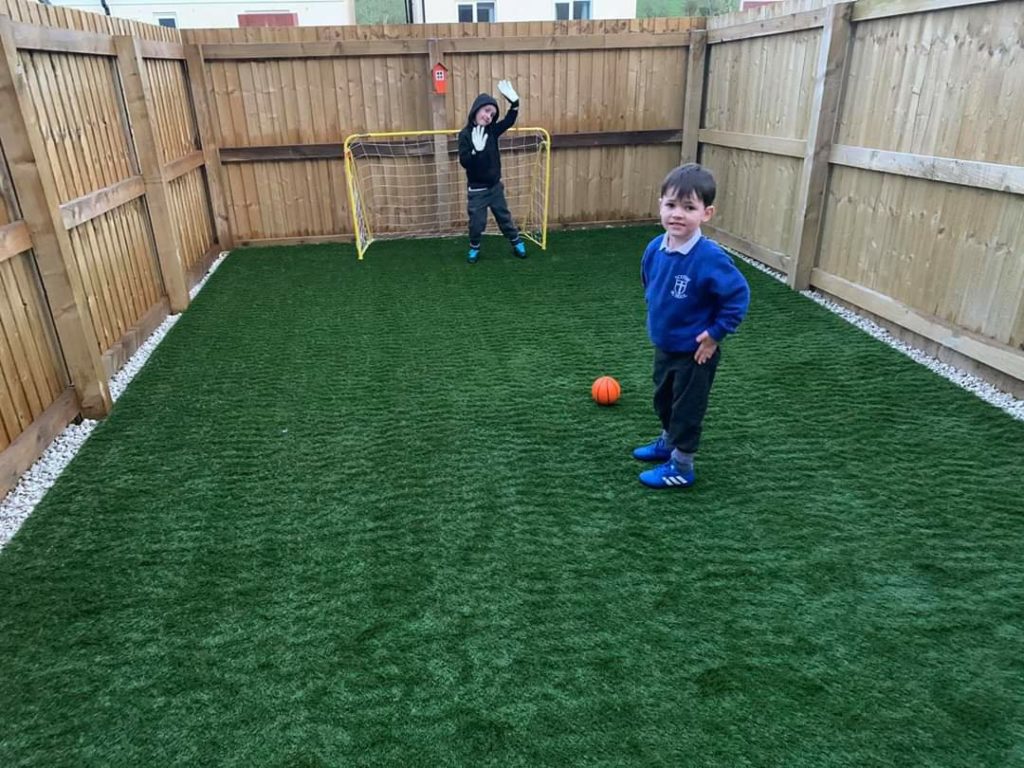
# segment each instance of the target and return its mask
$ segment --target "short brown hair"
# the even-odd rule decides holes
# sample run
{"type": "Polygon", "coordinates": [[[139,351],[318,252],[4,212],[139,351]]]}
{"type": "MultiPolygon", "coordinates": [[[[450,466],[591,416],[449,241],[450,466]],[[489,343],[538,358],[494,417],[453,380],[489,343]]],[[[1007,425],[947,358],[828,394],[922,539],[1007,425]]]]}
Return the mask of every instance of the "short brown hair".
{"type": "Polygon", "coordinates": [[[710,171],[695,162],[677,167],[666,176],[661,189],[661,197],[665,197],[668,192],[673,191],[675,199],[687,199],[694,195],[703,202],[705,206],[713,205],[716,195],[716,182],[710,171]]]}

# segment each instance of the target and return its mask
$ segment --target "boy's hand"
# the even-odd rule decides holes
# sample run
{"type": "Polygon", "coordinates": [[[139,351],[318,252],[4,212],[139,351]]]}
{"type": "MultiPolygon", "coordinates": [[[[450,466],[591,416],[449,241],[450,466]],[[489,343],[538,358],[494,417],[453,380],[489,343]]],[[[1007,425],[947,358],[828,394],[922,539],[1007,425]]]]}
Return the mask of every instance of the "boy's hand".
{"type": "Polygon", "coordinates": [[[512,103],[515,103],[519,101],[519,96],[509,80],[505,79],[498,82],[498,89],[507,100],[512,103]]]}
{"type": "Polygon", "coordinates": [[[481,125],[473,127],[472,134],[472,142],[474,147],[477,152],[482,152],[485,148],[488,137],[486,134],[485,127],[481,125]]]}
{"type": "Polygon", "coordinates": [[[696,339],[699,345],[695,353],[695,359],[698,364],[701,365],[708,361],[714,354],[717,349],[718,344],[712,336],[705,330],[699,334],[696,339]]]}

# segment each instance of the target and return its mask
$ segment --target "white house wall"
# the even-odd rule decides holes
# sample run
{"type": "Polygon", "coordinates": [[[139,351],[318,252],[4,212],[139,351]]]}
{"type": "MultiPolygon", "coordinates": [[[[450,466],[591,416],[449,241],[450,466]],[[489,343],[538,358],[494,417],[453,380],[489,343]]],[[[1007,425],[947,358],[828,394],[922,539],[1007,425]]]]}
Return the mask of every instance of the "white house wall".
{"type": "MultiPolygon", "coordinates": [[[[555,0],[494,0],[496,22],[547,21],[555,21],[555,0]]],[[[421,21],[424,10],[427,23],[458,23],[458,5],[471,2],[475,4],[476,0],[413,0],[415,21],[421,21]]],[[[636,17],[636,0],[591,0],[591,19],[631,19],[636,17]]]]}
{"type": "MultiPolygon", "coordinates": [[[[256,0],[200,2],[195,0],[165,0],[158,2],[108,0],[107,4],[112,16],[156,24],[159,17],[173,15],[179,28],[196,28],[239,27],[238,15],[245,13],[297,13],[299,26],[355,24],[354,0],[256,0]]],[[[99,13],[104,12],[99,0],[51,0],[52,4],[99,13]]]]}

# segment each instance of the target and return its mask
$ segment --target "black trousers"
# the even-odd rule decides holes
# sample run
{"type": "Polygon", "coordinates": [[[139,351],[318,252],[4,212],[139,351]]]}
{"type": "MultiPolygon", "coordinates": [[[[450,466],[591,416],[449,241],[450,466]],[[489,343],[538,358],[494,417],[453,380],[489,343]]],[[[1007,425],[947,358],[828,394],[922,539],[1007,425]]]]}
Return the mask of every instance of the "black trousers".
{"type": "Polygon", "coordinates": [[[479,246],[481,236],[486,227],[488,209],[492,210],[496,221],[503,234],[513,243],[517,242],[519,238],[519,231],[514,222],[505,197],[503,184],[499,182],[492,187],[477,191],[471,188],[468,194],[467,212],[469,217],[469,238],[471,246],[479,246]]]}
{"type": "Polygon", "coordinates": [[[654,389],[654,407],[671,444],[677,449],[685,453],[695,453],[698,448],[710,392],[721,356],[720,348],[704,365],[697,365],[693,352],[681,353],[671,353],[655,348],[653,373],[654,389]]]}

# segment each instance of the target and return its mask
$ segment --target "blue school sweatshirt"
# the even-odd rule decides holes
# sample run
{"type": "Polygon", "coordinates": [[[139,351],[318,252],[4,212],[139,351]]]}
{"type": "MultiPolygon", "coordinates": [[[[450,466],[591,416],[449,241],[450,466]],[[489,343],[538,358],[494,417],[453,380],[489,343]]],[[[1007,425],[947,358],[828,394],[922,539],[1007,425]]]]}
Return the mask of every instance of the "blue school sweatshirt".
{"type": "Polygon", "coordinates": [[[706,329],[718,343],[737,329],[749,306],[749,286],[729,255],[715,242],[697,233],[683,248],[686,252],[667,250],[667,235],[659,235],[646,247],[641,266],[641,274],[648,308],[647,325],[649,337],[654,345],[665,352],[685,353],[695,351],[699,345],[695,338],[706,329]]]}

